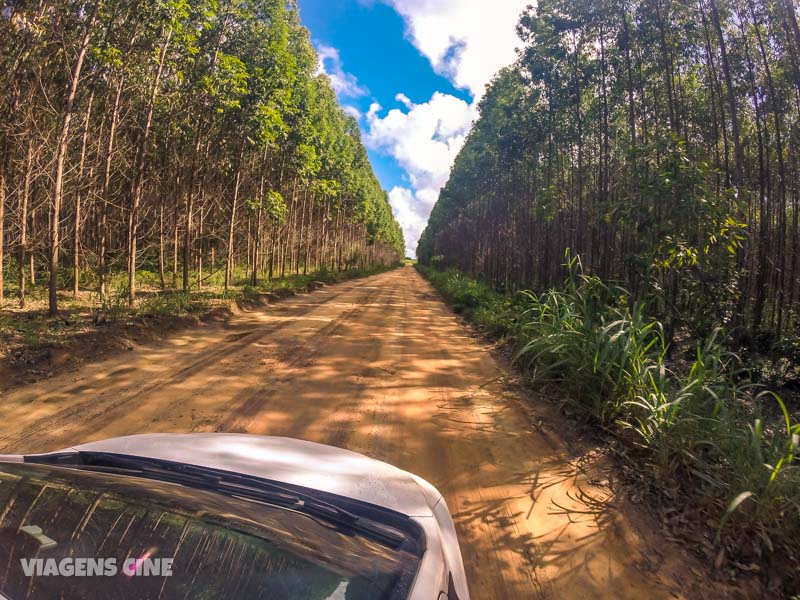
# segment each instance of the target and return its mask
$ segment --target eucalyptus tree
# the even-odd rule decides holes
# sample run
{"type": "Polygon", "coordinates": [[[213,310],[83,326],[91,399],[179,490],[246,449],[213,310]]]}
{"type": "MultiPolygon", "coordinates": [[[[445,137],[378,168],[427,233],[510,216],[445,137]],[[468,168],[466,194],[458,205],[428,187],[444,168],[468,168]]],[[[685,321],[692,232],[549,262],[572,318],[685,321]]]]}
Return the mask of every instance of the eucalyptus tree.
{"type": "Polygon", "coordinates": [[[671,332],[682,326],[701,336],[720,323],[735,329],[743,340],[765,329],[779,336],[796,328],[800,306],[798,259],[800,180],[797,152],[800,141],[800,38],[797,34],[797,5],[782,1],[760,3],[749,0],[647,0],[543,0],[523,13],[517,28],[523,43],[517,63],[500,72],[488,87],[480,106],[481,115],[460,154],[417,249],[421,260],[458,266],[501,287],[547,288],[561,280],[564,249],[580,254],[585,269],[605,279],[622,282],[664,318],[671,332]]]}
{"type": "MultiPolygon", "coordinates": [[[[187,292],[200,286],[223,266],[225,287],[238,283],[236,273],[244,269],[252,282],[263,272],[302,273],[318,268],[336,269],[359,261],[341,259],[343,254],[360,255],[362,266],[391,262],[401,256],[403,243],[385,196],[374,178],[354,122],[340,110],[328,78],[317,73],[318,60],[293,0],[76,0],[57,5],[6,1],[0,4],[0,265],[10,261],[6,248],[14,248],[12,278],[22,303],[38,268],[49,268],[48,296],[51,313],[56,313],[60,289],[96,289],[105,301],[112,290],[134,304],[141,286],[153,286],[152,278],[139,279],[143,271],[157,271],[158,288],[168,288],[167,265],[172,262],[172,285],[187,292]],[[61,266],[64,245],[73,253],[68,269],[61,266]]],[[[0,280],[0,291],[5,292],[9,282],[0,280]]]]}

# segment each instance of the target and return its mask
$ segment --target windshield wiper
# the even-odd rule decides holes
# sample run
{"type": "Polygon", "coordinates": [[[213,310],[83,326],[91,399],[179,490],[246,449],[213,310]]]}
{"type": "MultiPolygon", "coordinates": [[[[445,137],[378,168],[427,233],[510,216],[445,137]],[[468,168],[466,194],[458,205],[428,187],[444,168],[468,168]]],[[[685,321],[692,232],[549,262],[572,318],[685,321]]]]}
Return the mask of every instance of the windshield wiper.
{"type": "MultiPolygon", "coordinates": [[[[395,529],[361,517],[336,505],[311,495],[264,479],[203,467],[150,458],[99,452],[80,452],[76,454],[62,455],[53,463],[78,467],[82,469],[101,472],[110,472],[142,477],[219,492],[228,495],[275,505],[316,517],[341,529],[357,532],[396,549],[405,541],[405,537],[395,529]]],[[[39,460],[45,457],[36,457],[36,462],[50,462],[39,460]]]]}

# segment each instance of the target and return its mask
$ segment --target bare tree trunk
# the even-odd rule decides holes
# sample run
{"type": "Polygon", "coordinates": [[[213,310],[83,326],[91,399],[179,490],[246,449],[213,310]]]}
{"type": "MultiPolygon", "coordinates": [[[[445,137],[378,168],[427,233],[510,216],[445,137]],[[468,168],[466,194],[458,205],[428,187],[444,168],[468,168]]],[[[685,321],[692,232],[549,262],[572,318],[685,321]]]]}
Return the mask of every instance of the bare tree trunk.
{"type": "Polygon", "coordinates": [[[189,271],[191,256],[192,230],[191,226],[193,215],[194,204],[193,199],[194,192],[190,189],[186,195],[185,214],[186,223],[184,233],[183,258],[183,284],[182,288],[184,293],[188,294],[190,290],[189,283],[189,271]]]}
{"type": "Polygon", "coordinates": [[[0,173],[0,302],[4,301],[4,230],[5,208],[5,187],[6,189],[5,173],[0,173]]]}
{"type": "Polygon", "coordinates": [[[721,63],[726,86],[726,95],[731,117],[731,129],[733,138],[735,162],[736,169],[733,177],[737,187],[741,189],[744,169],[744,154],[740,139],[738,112],[735,92],[729,64],[725,40],[722,29],[716,0],[709,0],[709,5],[711,9],[712,19],[713,25],[718,38],[720,47],[721,63]]]}
{"type": "Polygon", "coordinates": [[[138,224],[138,214],[144,182],[147,148],[150,135],[154,109],[160,86],[160,82],[167,53],[173,33],[171,28],[160,50],[159,62],[150,95],[144,127],[137,152],[137,156],[128,226],[129,248],[128,293],[128,302],[130,306],[134,306],[136,294],[136,263],[138,224]]]}
{"type": "Polygon", "coordinates": [[[226,267],[224,289],[227,292],[231,283],[234,255],[234,237],[236,218],[236,213],[239,193],[241,180],[241,171],[239,167],[236,174],[235,183],[230,215],[228,237],[226,267]]]}
{"type": "Polygon", "coordinates": [[[105,298],[106,292],[106,284],[105,286],[108,225],[107,227],[108,215],[111,172],[116,130],[119,114],[120,101],[125,78],[119,78],[112,110],[105,156],[103,177],[101,189],[102,196],[101,213],[98,229],[99,244],[98,249],[98,291],[101,298],[105,298]]]}
{"type": "Polygon", "coordinates": [[[166,289],[165,276],[165,264],[164,255],[165,251],[164,234],[164,203],[162,197],[159,214],[159,271],[160,287],[162,292],[166,289]]]}
{"type": "Polygon", "coordinates": [[[322,239],[317,261],[320,265],[321,269],[323,265],[326,270],[328,266],[329,250],[329,238],[330,228],[328,223],[330,215],[330,202],[326,200],[322,224],[323,230],[322,235],[322,239]]]}
{"type": "Polygon", "coordinates": [[[295,273],[299,275],[300,271],[300,260],[303,247],[304,236],[307,235],[306,228],[306,210],[308,202],[308,188],[305,186],[302,196],[302,205],[299,224],[299,233],[296,239],[296,245],[294,251],[296,269],[295,273]]]}
{"type": "MultiPolygon", "coordinates": [[[[751,95],[755,114],[755,120],[757,143],[759,195],[758,219],[759,231],[757,257],[751,270],[755,271],[755,298],[753,304],[751,323],[752,332],[758,332],[761,325],[766,292],[769,227],[769,221],[767,201],[767,186],[768,176],[765,161],[765,136],[766,123],[762,126],[762,117],[758,89],[753,61],[750,55],[749,47],[745,42],[744,49],[751,95]]],[[[739,25],[743,39],[747,40],[745,33],[745,18],[739,18],[739,25]]],[[[767,116],[762,116],[765,121],[767,116]]],[[[741,292],[746,293],[747,289],[741,292]]]]}
{"type": "MultiPolygon", "coordinates": [[[[20,204],[20,234],[18,256],[19,300],[20,309],[25,307],[26,281],[25,271],[26,267],[28,211],[32,174],[33,142],[29,137],[26,158],[25,176],[22,193],[19,200],[20,204]]],[[[33,278],[33,263],[31,260],[31,278],[33,278]]]]}
{"type": "Polygon", "coordinates": [[[783,7],[786,14],[786,17],[798,48],[800,48],[800,27],[798,23],[793,4],[793,0],[783,0],[783,7]]]}
{"type": "Polygon", "coordinates": [[[88,48],[100,2],[99,0],[94,5],[92,13],[87,23],[79,51],[72,70],[70,88],[66,101],[62,125],[56,152],[56,165],[54,177],[54,193],[51,208],[49,262],[50,273],[49,282],[49,316],[54,316],[58,313],[57,289],[57,283],[60,247],[60,228],[61,208],[63,200],[63,183],[66,158],[69,142],[69,137],[72,115],[83,64],[88,48]]]}
{"type": "Polygon", "coordinates": [[[312,233],[313,229],[314,197],[312,196],[310,201],[309,212],[309,220],[306,233],[305,248],[304,265],[303,274],[307,276],[309,269],[309,264],[311,256],[312,233]]]}
{"type": "Polygon", "coordinates": [[[671,132],[679,135],[679,128],[677,110],[675,103],[673,65],[672,56],[667,44],[665,19],[662,12],[663,8],[659,0],[655,4],[655,12],[657,19],[662,62],[662,69],[664,76],[671,132]]]}
{"type": "Polygon", "coordinates": [[[630,141],[631,146],[634,150],[636,146],[636,114],[633,87],[634,89],[631,53],[631,39],[627,10],[627,6],[624,2],[621,7],[621,17],[623,28],[622,42],[625,50],[624,55],[625,59],[626,81],[626,88],[628,104],[628,117],[630,141]]]}
{"type": "Polygon", "coordinates": [[[197,257],[197,289],[199,292],[202,288],[203,260],[204,242],[204,235],[205,215],[203,206],[205,204],[203,196],[201,194],[201,200],[198,212],[199,216],[199,223],[197,235],[198,242],[197,257]]]}
{"type": "Polygon", "coordinates": [[[786,178],[784,154],[784,147],[782,135],[781,116],[778,99],[766,50],[759,23],[752,0],[748,3],[768,85],[774,122],[776,150],[779,174],[778,181],[778,239],[778,268],[777,273],[778,279],[777,318],[776,333],[780,339],[783,320],[783,314],[785,298],[785,268],[786,254],[785,250],[786,228],[786,178]]]}
{"type": "MultiPolygon", "coordinates": [[[[35,256],[33,252],[29,252],[29,265],[30,277],[31,285],[35,285],[36,281],[35,256]]],[[[31,215],[31,237],[35,239],[36,212],[36,209],[34,208],[31,215]]]]}
{"type": "Polygon", "coordinates": [[[78,183],[76,191],[73,236],[73,296],[77,298],[79,291],[80,265],[80,243],[82,196],[82,191],[85,187],[83,181],[83,177],[90,121],[94,96],[93,92],[89,98],[86,114],[84,129],[81,145],[78,173],[78,183]]]}
{"type": "Polygon", "coordinates": [[[252,261],[251,284],[254,288],[258,284],[259,252],[261,233],[261,211],[259,210],[256,215],[253,233],[253,237],[252,250],[253,254],[252,261]]]}
{"type": "MultiPolygon", "coordinates": [[[[253,259],[252,266],[251,283],[254,288],[257,284],[258,280],[259,258],[259,253],[261,238],[262,217],[263,207],[259,207],[256,214],[254,235],[253,240],[253,259]]],[[[259,190],[259,201],[263,203],[265,191],[265,175],[262,169],[259,190]]]]}
{"type": "Polygon", "coordinates": [[[173,249],[172,274],[173,288],[177,289],[178,285],[178,268],[179,246],[179,227],[176,213],[176,218],[173,231],[173,249]]]}

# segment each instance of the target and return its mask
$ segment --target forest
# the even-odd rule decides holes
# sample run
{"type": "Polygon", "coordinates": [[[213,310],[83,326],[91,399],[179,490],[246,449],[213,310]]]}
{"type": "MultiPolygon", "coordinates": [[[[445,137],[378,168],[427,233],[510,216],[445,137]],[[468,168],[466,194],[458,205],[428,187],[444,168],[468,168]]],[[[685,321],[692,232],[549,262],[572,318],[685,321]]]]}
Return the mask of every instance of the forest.
{"type": "Polygon", "coordinates": [[[422,270],[459,312],[508,343],[515,362],[535,391],[558,398],[565,411],[599,431],[632,472],[670,533],[708,557],[711,565],[764,575],[786,593],[800,589],[795,563],[800,555],[800,475],[797,463],[800,445],[800,204],[800,29],[794,0],[541,0],[522,14],[517,29],[521,42],[516,63],[501,70],[487,87],[477,120],[438,199],[417,249],[422,270]]]}
{"type": "Polygon", "coordinates": [[[795,338],[800,314],[800,213],[800,30],[793,0],[607,1],[543,0],[521,17],[517,30],[523,42],[518,63],[496,75],[480,105],[481,116],[462,151],[419,245],[419,257],[424,263],[436,258],[506,289],[522,288],[545,289],[562,280],[565,247],[580,257],[584,268],[604,280],[621,283],[638,299],[646,299],[673,332],[685,326],[701,338],[719,324],[734,328],[742,340],[795,338]]]}
{"type": "Polygon", "coordinates": [[[342,112],[292,0],[97,0],[58,2],[3,0],[0,7],[0,299],[15,297],[23,307],[33,285],[47,281],[48,312],[54,316],[64,295],[89,291],[100,302],[113,291],[133,307],[143,286],[187,293],[213,280],[227,288],[297,274],[390,265],[403,256],[403,239],[386,197],[372,170],[354,118],[342,112]]]}
{"type": "MultiPolygon", "coordinates": [[[[586,595],[574,578],[583,568],[598,598],[616,594],[631,573],[653,584],[677,554],[680,583],[690,577],[742,587],[744,597],[795,597],[800,591],[800,295],[800,30],[797,0],[538,0],[526,8],[517,23],[517,61],[498,72],[478,101],[479,111],[418,244],[419,269],[455,310],[495,338],[471,335],[411,266],[376,275],[401,263],[404,235],[372,167],[356,119],[341,108],[294,0],[0,0],[0,395],[10,426],[0,437],[0,451],[38,451],[78,445],[90,438],[176,430],[304,436],[321,443],[367,452],[420,472],[447,493],[469,571],[482,597],[535,596],[548,579],[586,595]],[[652,524],[645,546],[627,544],[630,532],[652,524]],[[323,291],[324,284],[366,274],[377,277],[323,291]],[[624,536],[620,559],[607,536],[624,536]],[[567,508],[545,499],[557,487],[567,508]]],[[[446,62],[456,65],[467,44],[451,36],[446,62]]],[[[365,53],[386,30],[366,28],[365,53]]],[[[400,42],[414,45],[412,21],[406,20],[400,42]]],[[[404,74],[381,56],[381,76],[404,74]]],[[[365,12],[382,3],[352,2],[365,12]]],[[[405,3],[394,0],[395,24],[405,3]]]]}

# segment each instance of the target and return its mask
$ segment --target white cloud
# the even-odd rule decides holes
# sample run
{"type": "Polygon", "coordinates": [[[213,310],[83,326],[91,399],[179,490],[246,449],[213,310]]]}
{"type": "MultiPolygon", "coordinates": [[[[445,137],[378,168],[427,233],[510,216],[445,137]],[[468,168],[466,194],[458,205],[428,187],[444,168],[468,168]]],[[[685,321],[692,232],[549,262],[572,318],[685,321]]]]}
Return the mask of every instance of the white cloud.
{"type": "Polygon", "coordinates": [[[353,75],[344,71],[341,59],[338,50],[333,47],[322,44],[318,44],[316,48],[319,59],[319,64],[317,74],[325,73],[330,79],[331,84],[335,92],[341,97],[357,98],[362,97],[368,94],[367,90],[359,84],[357,78],[353,75]]]}
{"type": "Polygon", "coordinates": [[[370,120],[376,116],[377,114],[382,108],[380,104],[376,102],[372,102],[370,106],[367,116],[368,120],[370,120]]]}
{"type": "Polygon", "coordinates": [[[407,173],[411,189],[395,187],[389,194],[397,218],[404,230],[408,249],[413,255],[420,234],[442,187],[448,179],[451,167],[477,115],[477,104],[495,73],[516,59],[515,49],[519,43],[515,29],[521,13],[534,0],[379,0],[395,9],[405,19],[408,39],[430,62],[435,71],[452,81],[454,85],[471,93],[474,99],[471,105],[450,95],[436,92],[427,103],[415,104],[402,92],[395,97],[406,109],[392,109],[384,117],[378,116],[382,108],[374,102],[367,114],[367,143],[372,147],[393,156],[407,173]]]}
{"type": "Polygon", "coordinates": [[[469,90],[476,98],[482,96],[485,86],[496,72],[516,59],[515,49],[519,42],[515,30],[520,14],[534,0],[407,0],[379,0],[394,8],[406,21],[410,41],[430,61],[436,72],[450,79],[458,87],[469,90]]]}
{"type": "Polygon", "coordinates": [[[413,109],[413,103],[406,95],[402,93],[398,93],[395,97],[395,101],[396,100],[401,103],[410,110],[413,109]]]}
{"type": "Polygon", "coordinates": [[[366,117],[367,125],[366,144],[373,149],[384,152],[395,158],[407,174],[411,189],[396,187],[390,192],[390,199],[396,216],[404,231],[409,252],[413,255],[418,239],[441,189],[447,180],[454,160],[464,143],[474,117],[474,106],[451,95],[435,92],[427,103],[415,104],[403,94],[398,94],[396,98],[405,105],[406,110],[392,109],[384,116],[380,116],[381,108],[376,102],[372,104],[366,117]]]}
{"type": "Polygon", "coordinates": [[[347,114],[353,117],[357,120],[361,119],[362,115],[361,111],[357,108],[351,105],[343,105],[342,110],[347,114]]]}
{"type": "Polygon", "coordinates": [[[394,187],[389,193],[389,200],[396,219],[401,225],[406,243],[406,255],[415,256],[416,243],[425,227],[427,218],[424,207],[420,206],[417,198],[410,189],[402,187],[394,187]]]}
{"type": "Polygon", "coordinates": [[[474,116],[472,105],[451,95],[435,92],[429,101],[421,104],[407,103],[405,112],[400,109],[392,109],[384,116],[380,117],[381,106],[372,104],[367,115],[367,144],[374,149],[384,151],[394,157],[408,174],[412,185],[417,189],[441,188],[447,180],[452,163],[464,142],[474,116]]]}

